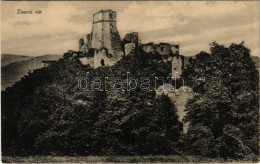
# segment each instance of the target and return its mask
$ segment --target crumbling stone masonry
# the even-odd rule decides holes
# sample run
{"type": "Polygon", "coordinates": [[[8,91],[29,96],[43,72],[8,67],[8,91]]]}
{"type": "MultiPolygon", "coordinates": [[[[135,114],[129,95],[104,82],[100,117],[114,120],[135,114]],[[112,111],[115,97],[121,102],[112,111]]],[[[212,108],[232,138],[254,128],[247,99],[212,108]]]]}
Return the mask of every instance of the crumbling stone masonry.
{"type": "Polygon", "coordinates": [[[111,10],[101,10],[93,15],[92,33],[90,34],[92,35],[91,48],[99,49],[105,47],[107,48],[109,53],[112,54],[116,54],[120,53],[121,49],[121,43],[120,36],[118,32],[117,27],[116,12],[111,10]]]}
{"type": "Polygon", "coordinates": [[[179,45],[171,45],[167,43],[153,44],[155,43],[150,43],[146,44],[143,44],[142,47],[143,51],[147,52],[148,53],[158,53],[160,54],[163,61],[164,62],[171,62],[172,64],[172,77],[177,79],[181,77],[182,71],[184,67],[184,56],[179,55],[179,45]]]}
{"type": "Polygon", "coordinates": [[[156,53],[160,54],[163,62],[172,62],[172,76],[175,78],[179,78],[182,73],[182,69],[184,68],[184,57],[179,54],[179,45],[174,45],[166,43],[154,44],[155,43],[141,44],[139,42],[138,32],[127,33],[122,41],[121,41],[119,33],[117,29],[117,25],[116,12],[109,9],[107,10],[101,10],[93,14],[92,30],[90,34],[86,34],[84,38],[80,38],[79,43],[79,54],[83,54],[89,61],[82,60],[83,64],[88,64],[96,68],[104,66],[112,66],[124,56],[122,55],[129,55],[140,46],[145,52],[150,53],[156,53]]]}
{"type": "Polygon", "coordinates": [[[105,48],[100,48],[102,49],[98,49],[95,51],[94,58],[94,68],[96,68],[104,66],[110,66],[115,64],[118,60],[118,58],[116,58],[111,54],[109,54],[107,49],[105,48]]]}
{"type": "Polygon", "coordinates": [[[134,52],[132,51],[136,49],[136,44],[134,43],[128,43],[124,45],[125,53],[125,55],[128,55],[132,52],[134,52]]]}
{"type": "Polygon", "coordinates": [[[127,55],[131,54],[134,50],[136,50],[139,44],[139,40],[138,33],[136,32],[130,32],[132,33],[127,33],[124,38],[123,40],[124,48],[125,55],[127,55]]]}
{"type": "Polygon", "coordinates": [[[94,62],[94,68],[98,68],[104,64],[100,64],[100,62],[105,62],[105,65],[110,66],[121,59],[123,55],[123,51],[121,47],[121,41],[119,33],[117,29],[117,27],[116,12],[111,10],[101,10],[93,14],[93,17],[92,30],[91,34],[87,34],[84,40],[82,39],[79,40],[79,51],[87,53],[91,49],[95,49],[94,62]]]}

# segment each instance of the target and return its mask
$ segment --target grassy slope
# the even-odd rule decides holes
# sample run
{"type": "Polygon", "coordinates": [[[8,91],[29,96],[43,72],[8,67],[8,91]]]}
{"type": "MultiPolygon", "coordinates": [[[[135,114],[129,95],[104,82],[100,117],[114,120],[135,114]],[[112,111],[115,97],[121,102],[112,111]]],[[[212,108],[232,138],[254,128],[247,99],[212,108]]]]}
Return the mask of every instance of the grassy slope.
{"type": "Polygon", "coordinates": [[[217,159],[201,157],[193,156],[170,155],[166,156],[158,155],[154,155],[156,156],[85,156],[87,157],[78,156],[80,157],[62,156],[63,157],[57,156],[40,156],[18,157],[14,157],[6,156],[2,157],[2,162],[7,163],[48,163],[52,162],[59,163],[57,162],[70,163],[102,163],[106,162],[125,163],[171,163],[175,162],[182,163],[186,162],[185,163],[189,162],[191,163],[204,162],[202,163],[211,162],[223,162],[225,161],[222,159],[217,159]]]}
{"type": "MultiPolygon", "coordinates": [[[[34,70],[43,67],[42,61],[45,60],[57,60],[63,56],[57,55],[43,55],[45,56],[33,57],[29,57],[29,59],[17,61],[9,64],[5,66],[2,66],[1,71],[1,89],[3,90],[11,86],[22,77],[27,74],[29,70],[34,70]]],[[[2,59],[2,62],[6,63],[8,63],[3,60],[5,59],[2,59]]],[[[13,61],[15,61],[14,59],[13,61]]]]}

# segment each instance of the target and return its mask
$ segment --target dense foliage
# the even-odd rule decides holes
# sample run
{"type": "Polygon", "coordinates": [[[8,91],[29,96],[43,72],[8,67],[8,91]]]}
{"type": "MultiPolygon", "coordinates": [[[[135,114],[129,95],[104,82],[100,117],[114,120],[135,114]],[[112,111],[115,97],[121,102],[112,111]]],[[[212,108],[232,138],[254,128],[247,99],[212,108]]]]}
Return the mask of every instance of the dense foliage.
{"type": "Polygon", "coordinates": [[[213,42],[211,46],[211,53],[200,52],[195,59],[191,60],[184,73],[190,84],[196,93],[193,99],[188,102],[186,110],[188,111],[186,121],[190,122],[190,129],[187,134],[186,143],[189,147],[188,152],[192,154],[206,155],[237,159],[246,158],[253,158],[257,159],[259,152],[259,129],[258,125],[259,121],[259,73],[254,64],[250,56],[250,50],[245,47],[243,42],[240,44],[232,44],[228,47],[213,42]]]}
{"type": "MultiPolygon", "coordinates": [[[[250,50],[242,44],[232,44],[228,47],[212,42],[210,53],[202,52],[196,55],[196,58],[190,60],[183,74],[189,86],[193,88],[195,95],[186,105],[187,114],[184,120],[190,123],[187,134],[182,134],[182,125],[178,120],[175,104],[165,95],[156,97],[154,89],[150,92],[144,92],[139,89],[129,92],[110,89],[115,85],[111,80],[107,84],[109,92],[103,91],[81,91],[78,87],[78,80],[89,72],[90,78],[97,77],[103,78],[108,77],[121,77],[125,83],[127,76],[127,72],[131,72],[131,77],[141,78],[168,77],[171,70],[171,63],[163,63],[159,54],[148,54],[140,50],[124,57],[112,67],[102,67],[95,69],[83,65],[75,58],[62,59],[51,65],[28,74],[13,86],[2,92],[2,149],[4,155],[32,155],[36,154],[53,155],[124,155],[187,154],[230,159],[256,159],[259,151],[258,129],[259,117],[259,73],[250,57],[250,50]]],[[[163,84],[159,80],[156,85],[152,82],[151,88],[156,88],[163,84]]]]}
{"type": "MultiPolygon", "coordinates": [[[[90,78],[99,76],[102,80],[106,77],[122,77],[125,82],[126,78],[126,72],[130,72],[132,77],[140,78],[143,77],[168,77],[171,69],[170,64],[160,62],[160,56],[153,54],[147,54],[141,51],[138,51],[133,55],[125,57],[115,65],[111,67],[102,67],[94,70],[88,66],[84,66],[75,58],[62,59],[51,65],[43,69],[36,70],[23,78],[12,87],[2,93],[2,125],[3,153],[7,155],[26,155],[41,154],[64,155],[125,155],[148,154],[173,154],[178,153],[174,147],[181,133],[181,124],[176,113],[176,108],[167,96],[155,97],[155,92],[142,92],[138,89],[130,92],[114,90],[110,90],[113,84],[110,80],[107,85],[109,92],[101,91],[80,91],[78,87],[78,80],[89,72],[90,78]]],[[[159,80],[157,85],[161,85],[159,80]]]]}

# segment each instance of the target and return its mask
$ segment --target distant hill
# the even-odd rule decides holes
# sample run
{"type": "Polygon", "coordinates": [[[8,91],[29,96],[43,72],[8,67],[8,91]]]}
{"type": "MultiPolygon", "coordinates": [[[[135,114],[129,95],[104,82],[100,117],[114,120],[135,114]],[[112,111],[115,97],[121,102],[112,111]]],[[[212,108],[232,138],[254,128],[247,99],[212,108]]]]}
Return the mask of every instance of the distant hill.
{"type": "Polygon", "coordinates": [[[13,55],[7,54],[5,54],[1,56],[1,61],[2,65],[1,70],[1,90],[5,90],[6,88],[11,86],[22,77],[27,74],[30,69],[30,71],[41,68],[44,66],[42,62],[42,61],[47,60],[57,60],[63,56],[59,55],[47,55],[35,57],[27,56],[13,55]]]}
{"type": "Polygon", "coordinates": [[[28,60],[32,58],[31,56],[13,55],[15,54],[1,54],[1,65],[2,67],[10,64],[16,62],[28,60]]]}

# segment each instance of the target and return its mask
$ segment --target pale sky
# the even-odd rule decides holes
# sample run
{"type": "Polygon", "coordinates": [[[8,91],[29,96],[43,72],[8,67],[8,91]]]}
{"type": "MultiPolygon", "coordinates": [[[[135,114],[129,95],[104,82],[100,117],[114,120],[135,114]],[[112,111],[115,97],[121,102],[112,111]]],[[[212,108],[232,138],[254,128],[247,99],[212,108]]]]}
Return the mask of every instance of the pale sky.
{"type": "Polygon", "coordinates": [[[70,49],[78,50],[78,39],[86,34],[91,32],[93,13],[103,9],[111,9],[117,12],[117,20],[118,30],[122,39],[127,32],[138,32],[142,43],[154,42],[156,43],[163,42],[179,44],[181,54],[186,56],[195,55],[201,51],[209,51],[209,44],[214,41],[228,46],[231,43],[239,43],[245,40],[245,45],[251,49],[252,55],[259,56],[259,1],[242,2],[220,1],[215,2],[191,1],[186,2],[182,1],[143,1],[139,2],[117,1],[93,2],[89,1],[63,2],[65,1],[43,2],[22,2],[9,2],[5,1],[1,2],[1,49],[2,53],[37,56],[47,54],[62,54],[70,49]],[[41,10],[42,14],[39,15],[35,14],[25,15],[17,14],[17,9],[28,10],[41,10]]]}

